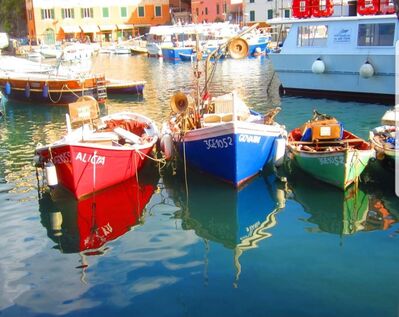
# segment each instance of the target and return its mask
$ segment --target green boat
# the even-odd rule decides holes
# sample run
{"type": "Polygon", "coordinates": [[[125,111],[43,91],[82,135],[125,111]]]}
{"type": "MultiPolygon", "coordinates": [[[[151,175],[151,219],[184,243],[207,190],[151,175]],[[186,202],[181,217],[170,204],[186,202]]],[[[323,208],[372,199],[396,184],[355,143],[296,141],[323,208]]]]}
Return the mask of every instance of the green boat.
{"type": "Polygon", "coordinates": [[[302,126],[291,131],[288,137],[288,157],[295,161],[300,168],[317,179],[335,186],[341,189],[345,189],[351,184],[357,181],[360,175],[368,163],[370,158],[374,155],[374,151],[369,143],[350,132],[342,128],[342,124],[332,117],[315,112],[313,118],[302,126]]]}

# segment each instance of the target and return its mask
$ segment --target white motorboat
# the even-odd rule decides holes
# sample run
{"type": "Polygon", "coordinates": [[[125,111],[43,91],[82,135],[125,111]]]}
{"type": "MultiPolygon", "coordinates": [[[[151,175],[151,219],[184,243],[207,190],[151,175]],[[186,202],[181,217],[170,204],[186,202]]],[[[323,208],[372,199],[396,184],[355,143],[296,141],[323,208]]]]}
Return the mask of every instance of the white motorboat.
{"type": "Polygon", "coordinates": [[[321,0],[317,10],[310,8],[301,9],[295,0],[292,5],[295,18],[287,19],[272,19],[267,22],[283,31],[276,40],[279,44],[270,54],[270,58],[282,84],[283,92],[291,94],[310,95],[321,97],[341,97],[368,102],[373,99],[381,102],[394,103],[395,85],[395,44],[398,39],[398,17],[392,13],[393,3],[387,2],[388,6],[383,10],[379,4],[379,0],[370,0],[370,7],[365,8],[360,1],[355,8],[347,7],[340,11],[352,13],[345,16],[333,16],[334,9],[338,12],[339,8],[334,7],[332,1],[328,1],[323,12],[321,0]],[[283,33],[288,30],[288,34],[284,41],[280,43],[283,33]]]}

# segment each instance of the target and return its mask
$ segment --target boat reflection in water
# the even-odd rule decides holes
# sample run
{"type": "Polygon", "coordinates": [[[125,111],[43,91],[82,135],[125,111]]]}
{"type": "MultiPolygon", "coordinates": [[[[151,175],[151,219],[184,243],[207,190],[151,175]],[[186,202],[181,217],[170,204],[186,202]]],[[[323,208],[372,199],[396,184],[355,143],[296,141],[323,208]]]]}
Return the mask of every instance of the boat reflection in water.
{"type": "Polygon", "coordinates": [[[106,243],[116,239],[130,230],[135,226],[143,223],[143,211],[152,196],[157,185],[158,176],[148,175],[142,173],[139,184],[136,178],[132,178],[127,181],[111,187],[80,200],[76,200],[72,194],[60,187],[50,192],[44,192],[39,199],[39,205],[42,224],[46,227],[48,237],[56,243],[55,247],[63,253],[80,253],[82,257],[82,268],[88,267],[86,256],[101,255],[107,250],[106,243]]]}
{"type": "Polygon", "coordinates": [[[305,211],[311,215],[306,221],[317,225],[317,228],[308,228],[308,232],[317,232],[321,231],[341,235],[350,235],[360,231],[385,230],[389,228],[393,223],[397,222],[397,218],[385,207],[383,201],[375,196],[368,195],[362,188],[354,185],[350,186],[344,191],[324,183],[305,177],[305,174],[296,171],[291,179],[289,179],[290,188],[294,195],[294,199],[302,205],[305,211]]]}
{"type": "MultiPolygon", "coordinates": [[[[196,235],[203,238],[208,249],[210,240],[222,245],[226,248],[234,251],[234,262],[236,275],[234,285],[237,286],[238,279],[241,272],[240,256],[246,251],[257,247],[261,241],[273,235],[269,230],[277,224],[277,215],[285,206],[285,193],[283,189],[278,189],[277,186],[284,187],[272,176],[266,178],[261,175],[256,177],[243,187],[239,189],[235,189],[226,184],[203,175],[190,169],[186,191],[183,179],[181,190],[169,194],[181,211],[176,213],[176,217],[182,219],[182,226],[184,230],[194,230],[196,235]]],[[[176,182],[180,181],[175,178],[176,182]]],[[[172,187],[176,188],[177,184],[172,187]]]]}

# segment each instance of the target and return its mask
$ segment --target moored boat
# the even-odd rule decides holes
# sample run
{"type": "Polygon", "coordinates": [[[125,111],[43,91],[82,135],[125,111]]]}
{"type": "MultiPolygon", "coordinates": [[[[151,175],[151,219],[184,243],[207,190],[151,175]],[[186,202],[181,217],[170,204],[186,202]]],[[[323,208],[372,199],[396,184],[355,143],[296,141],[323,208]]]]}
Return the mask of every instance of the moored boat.
{"type": "Polygon", "coordinates": [[[394,2],[377,0],[363,1],[349,1],[348,7],[336,4],[332,1],[296,1],[292,2],[293,18],[286,19],[280,18],[268,20],[271,25],[281,29],[280,33],[275,40],[280,45],[269,53],[274,68],[282,84],[282,92],[288,94],[348,99],[368,102],[374,100],[380,103],[385,102],[394,104],[395,88],[395,44],[398,39],[399,25],[395,10],[394,2]],[[288,34],[284,40],[283,36],[288,29],[288,34]]]}
{"type": "MultiPolygon", "coordinates": [[[[284,152],[285,142],[284,138],[286,134],[284,127],[273,121],[278,109],[270,111],[270,116],[264,116],[250,109],[235,92],[209,99],[208,85],[212,79],[208,75],[214,73],[217,62],[223,52],[230,48],[229,54],[233,57],[238,58],[247,57],[248,47],[245,41],[238,37],[228,41],[208,55],[205,68],[210,72],[205,74],[205,86],[203,90],[203,94],[193,98],[180,93],[175,94],[171,101],[172,114],[168,122],[164,122],[161,143],[167,158],[172,147],[169,143],[173,142],[178,150],[181,158],[189,165],[199,170],[231,184],[236,188],[260,172],[267,163],[274,159],[274,154],[284,152]],[[213,65],[209,65],[213,58],[213,65]]],[[[194,70],[198,70],[198,60],[194,70]]],[[[202,91],[197,86],[197,92],[202,91]]]]}
{"type": "Polygon", "coordinates": [[[395,168],[395,160],[398,150],[396,147],[396,133],[395,110],[388,110],[382,118],[382,126],[377,127],[370,131],[369,138],[372,145],[376,152],[376,158],[385,166],[392,170],[395,168]]]}
{"type": "Polygon", "coordinates": [[[39,145],[35,151],[35,158],[39,167],[46,168],[49,186],[60,184],[69,190],[78,198],[126,180],[136,175],[150,155],[152,150],[158,139],[157,125],[150,119],[140,114],[129,112],[122,112],[108,115],[97,119],[97,125],[87,123],[98,117],[98,105],[94,99],[86,97],[79,101],[70,105],[70,112],[71,116],[67,115],[67,134],[56,142],[45,146],[39,145]],[[84,124],[74,129],[70,128],[72,124],[84,124]]]}
{"type": "Polygon", "coordinates": [[[143,93],[144,87],[146,82],[144,81],[133,81],[123,80],[107,79],[105,83],[107,91],[107,94],[125,94],[142,95],[143,93]]]}
{"type": "Polygon", "coordinates": [[[318,179],[342,189],[346,188],[351,184],[357,181],[360,175],[367,165],[369,160],[374,154],[370,144],[352,133],[343,129],[342,124],[332,117],[320,114],[315,111],[313,118],[302,126],[291,131],[288,136],[288,143],[287,147],[290,158],[294,160],[298,165],[302,169],[309,174],[318,179]]]}
{"type": "Polygon", "coordinates": [[[38,73],[33,73],[9,71],[4,71],[0,73],[0,88],[4,95],[9,99],[24,101],[37,102],[49,104],[61,104],[65,105],[69,103],[74,102],[81,96],[91,96],[100,101],[104,100],[106,97],[104,82],[104,75],[86,74],[70,74],[38,73]]]}

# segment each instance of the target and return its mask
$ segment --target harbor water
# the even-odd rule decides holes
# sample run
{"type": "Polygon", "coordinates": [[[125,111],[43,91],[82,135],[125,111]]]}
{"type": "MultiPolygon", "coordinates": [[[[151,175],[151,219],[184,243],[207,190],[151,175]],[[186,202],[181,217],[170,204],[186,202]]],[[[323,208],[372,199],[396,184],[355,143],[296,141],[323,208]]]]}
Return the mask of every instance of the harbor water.
{"type": "MultiPolygon", "coordinates": [[[[288,164],[278,172],[288,178],[284,183],[269,169],[237,191],[224,184],[190,169],[174,171],[170,168],[159,170],[156,164],[148,164],[138,178],[108,189],[82,201],[76,201],[62,189],[51,192],[42,187],[42,174],[38,174],[32,162],[35,146],[55,141],[64,134],[66,107],[6,101],[0,123],[0,316],[315,316],[373,316],[395,317],[399,315],[399,199],[395,196],[393,176],[374,161],[366,169],[357,188],[352,187],[344,192],[319,182],[288,164]]],[[[275,119],[291,130],[311,118],[313,109],[337,117],[348,130],[367,140],[369,130],[380,125],[380,119],[389,106],[385,105],[293,97],[279,97],[278,90],[279,83],[267,56],[240,60],[224,60],[219,64],[211,88],[212,95],[219,95],[236,89],[253,109],[263,113],[276,106],[283,108],[275,119]]],[[[109,78],[147,81],[143,96],[113,95],[101,109],[104,114],[125,110],[142,113],[154,119],[160,125],[170,112],[169,99],[178,90],[189,93],[195,90],[190,62],[169,63],[159,59],[136,56],[99,55],[92,60],[92,70],[104,73],[109,78]]]]}

